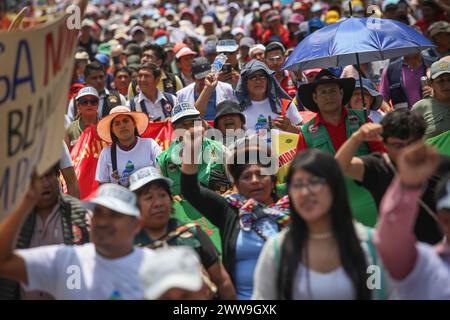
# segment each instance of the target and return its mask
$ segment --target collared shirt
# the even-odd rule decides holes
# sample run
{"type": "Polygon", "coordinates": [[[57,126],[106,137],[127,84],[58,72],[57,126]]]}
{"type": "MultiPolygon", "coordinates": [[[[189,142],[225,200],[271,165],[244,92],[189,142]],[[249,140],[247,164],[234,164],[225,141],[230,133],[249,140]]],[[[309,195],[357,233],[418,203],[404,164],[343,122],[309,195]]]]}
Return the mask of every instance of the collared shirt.
{"type": "MultiPolygon", "coordinates": [[[[320,113],[317,113],[314,117],[314,125],[323,124],[326,128],[336,153],[342,145],[347,141],[347,134],[345,120],[348,114],[348,110],[344,106],[342,113],[341,118],[339,122],[336,126],[328,122],[323,119],[320,113]]],[[[369,149],[373,152],[384,152],[385,149],[382,143],[377,141],[368,141],[369,149]]],[[[300,133],[298,142],[297,147],[297,152],[304,150],[309,148],[302,134],[300,133]]],[[[366,122],[372,122],[369,118],[366,122]]]]}
{"type": "MultiPolygon", "coordinates": [[[[34,248],[43,246],[60,244],[64,243],[63,228],[60,209],[60,205],[58,202],[52,210],[49,216],[43,221],[40,215],[36,213],[36,220],[33,233],[30,242],[29,248],[34,248]]],[[[21,298],[24,300],[53,300],[54,298],[50,295],[44,292],[38,291],[22,291],[21,298]]]]}
{"type": "MultiPolygon", "coordinates": [[[[141,92],[138,96],[134,98],[136,103],[135,102],[136,111],[143,112],[141,105],[141,101],[144,102],[147,109],[147,113],[151,118],[152,121],[161,121],[166,119],[165,114],[164,116],[163,108],[166,107],[166,100],[163,94],[160,90],[157,90],[157,97],[154,103],[141,92]]],[[[174,105],[176,105],[176,98],[177,97],[173,96],[174,105]]],[[[127,106],[130,106],[130,103],[128,101],[127,106]]],[[[167,111],[170,113],[170,110],[167,111]]]]}

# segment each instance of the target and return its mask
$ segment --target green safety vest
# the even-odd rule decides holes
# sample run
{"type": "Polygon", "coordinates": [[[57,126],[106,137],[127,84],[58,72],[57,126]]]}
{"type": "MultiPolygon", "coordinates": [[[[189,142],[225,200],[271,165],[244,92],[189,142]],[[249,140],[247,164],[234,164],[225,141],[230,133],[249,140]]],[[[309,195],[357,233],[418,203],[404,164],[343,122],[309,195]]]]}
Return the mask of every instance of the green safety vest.
{"type": "MultiPolygon", "coordinates": [[[[316,148],[335,155],[336,151],[326,128],[323,124],[314,125],[315,117],[302,126],[301,128],[304,139],[309,148],[316,148]]],[[[348,140],[354,132],[356,132],[365,121],[364,112],[361,110],[348,109],[348,113],[345,119],[347,138],[348,140]]],[[[356,156],[368,155],[371,152],[367,143],[364,143],[357,149],[356,156]]]]}
{"type": "MultiPolygon", "coordinates": [[[[374,227],[377,221],[378,211],[374,200],[369,191],[365,188],[356,184],[351,178],[345,177],[349,200],[353,215],[356,220],[365,225],[370,227],[374,227]]],[[[302,133],[308,148],[315,148],[320,149],[333,155],[336,153],[330,137],[326,127],[322,124],[314,125],[315,119],[313,118],[301,127],[302,133]]],[[[363,110],[348,109],[348,113],[345,120],[347,139],[355,132],[366,122],[363,110]]],[[[366,155],[371,152],[367,143],[365,141],[358,149],[355,155],[360,156],[366,155]]]]}

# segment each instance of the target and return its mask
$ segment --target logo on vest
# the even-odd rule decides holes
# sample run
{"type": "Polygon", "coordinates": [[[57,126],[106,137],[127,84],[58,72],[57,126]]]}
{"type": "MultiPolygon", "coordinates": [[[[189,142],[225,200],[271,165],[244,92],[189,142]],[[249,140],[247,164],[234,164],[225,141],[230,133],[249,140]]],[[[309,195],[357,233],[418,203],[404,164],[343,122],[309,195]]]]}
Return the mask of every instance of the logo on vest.
{"type": "Polygon", "coordinates": [[[349,115],[348,118],[349,123],[350,127],[354,128],[358,128],[359,126],[359,118],[357,116],[353,115],[349,115]]]}
{"type": "Polygon", "coordinates": [[[108,102],[113,105],[115,105],[119,103],[119,101],[117,97],[113,95],[109,95],[111,96],[108,96],[108,102]]]}
{"type": "Polygon", "coordinates": [[[82,232],[79,226],[75,225],[72,225],[72,231],[73,239],[73,243],[77,243],[77,244],[81,242],[82,238],[82,232]]]}
{"type": "Polygon", "coordinates": [[[167,102],[166,102],[164,106],[164,108],[169,114],[171,113],[173,108],[171,104],[167,102]]]}
{"type": "Polygon", "coordinates": [[[313,134],[317,133],[319,128],[318,127],[317,125],[313,124],[309,125],[307,128],[307,132],[311,134],[313,134]]]}

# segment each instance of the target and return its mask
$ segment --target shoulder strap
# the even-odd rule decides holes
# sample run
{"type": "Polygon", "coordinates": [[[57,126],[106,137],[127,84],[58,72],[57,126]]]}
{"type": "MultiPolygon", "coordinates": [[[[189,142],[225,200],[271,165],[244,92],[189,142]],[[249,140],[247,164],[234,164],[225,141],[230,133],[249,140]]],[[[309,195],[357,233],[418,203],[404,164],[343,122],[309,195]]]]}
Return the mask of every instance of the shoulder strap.
{"type": "Polygon", "coordinates": [[[146,114],[148,114],[148,112],[147,108],[145,104],[145,101],[143,100],[140,101],[141,111],[144,112],[146,114]]]}
{"type": "Polygon", "coordinates": [[[136,110],[136,105],[135,100],[136,96],[134,96],[134,97],[130,99],[130,111],[135,112],[136,110]]]}
{"type": "Polygon", "coordinates": [[[385,285],[384,273],[384,269],[383,266],[378,264],[378,258],[376,249],[373,243],[373,229],[371,228],[366,228],[368,234],[368,238],[366,242],[371,256],[373,265],[376,265],[380,267],[380,274],[381,278],[380,283],[380,287],[379,291],[377,288],[377,296],[378,300],[386,300],[385,285]]]}
{"type": "Polygon", "coordinates": [[[77,106],[76,101],[74,96],[72,99],[72,101],[74,108],[74,121],[77,117],[78,110],[77,106]]]}
{"type": "Polygon", "coordinates": [[[288,70],[290,76],[296,88],[297,88],[297,79],[293,71],[292,70],[288,70]]]}
{"type": "Polygon", "coordinates": [[[392,64],[388,65],[388,71],[387,69],[389,84],[391,88],[394,84],[400,84],[401,86],[402,66],[403,60],[402,58],[398,60],[393,62],[392,64]]]}
{"type": "Polygon", "coordinates": [[[137,89],[137,82],[136,80],[132,80],[131,83],[131,87],[133,95],[133,97],[137,95],[138,94],[137,89]]]}
{"type": "Polygon", "coordinates": [[[175,230],[167,234],[167,235],[160,239],[152,243],[149,247],[154,249],[155,248],[159,248],[163,246],[167,245],[167,243],[173,240],[182,234],[188,231],[193,228],[197,227],[195,223],[189,223],[179,227],[175,230]]]}
{"type": "Polygon", "coordinates": [[[111,156],[112,166],[113,172],[117,170],[117,146],[115,142],[113,142],[111,148],[111,156]]]}
{"type": "Polygon", "coordinates": [[[274,244],[273,242],[274,248],[274,258],[275,262],[276,270],[278,270],[280,266],[280,262],[281,258],[280,253],[279,236],[280,235],[276,235],[274,238],[274,244]]]}

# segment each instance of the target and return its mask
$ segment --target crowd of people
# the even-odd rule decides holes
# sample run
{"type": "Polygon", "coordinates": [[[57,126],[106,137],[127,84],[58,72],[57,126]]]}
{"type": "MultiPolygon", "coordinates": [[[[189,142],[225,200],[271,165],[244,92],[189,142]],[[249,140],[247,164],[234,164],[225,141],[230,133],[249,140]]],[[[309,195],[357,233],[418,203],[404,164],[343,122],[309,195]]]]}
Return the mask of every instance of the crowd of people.
{"type": "MultiPolygon", "coordinates": [[[[0,224],[0,299],[338,299],[450,299],[450,69],[450,1],[420,0],[352,0],[296,1],[199,0],[141,1],[100,0],[89,3],[79,33],[67,103],[65,119],[64,151],[59,162],[41,176],[34,176],[23,201],[0,224]],[[283,69],[284,62],[303,39],[328,26],[350,17],[367,17],[370,4],[381,18],[399,20],[420,32],[434,43],[436,47],[394,59],[339,67],[290,71],[283,69]],[[85,130],[93,126],[105,145],[99,156],[94,180],[100,184],[95,197],[80,200],[80,190],[69,152],[80,143],[85,130]],[[272,132],[290,133],[298,142],[285,179],[280,180],[276,171],[278,160],[273,147],[272,132]],[[173,214],[180,202],[212,223],[221,234],[219,248],[195,221],[180,221],[173,214]],[[151,123],[171,124],[175,132],[167,148],[150,137],[141,137],[151,123]],[[367,211],[356,213],[351,203],[355,198],[372,200],[377,213],[370,224],[367,211]],[[447,149],[432,146],[439,140],[447,149]],[[65,194],[60,180],[67,186],[65,194]]],[[[9,26],[7,16],[0,9],[0,28],[9,26]]]]}

